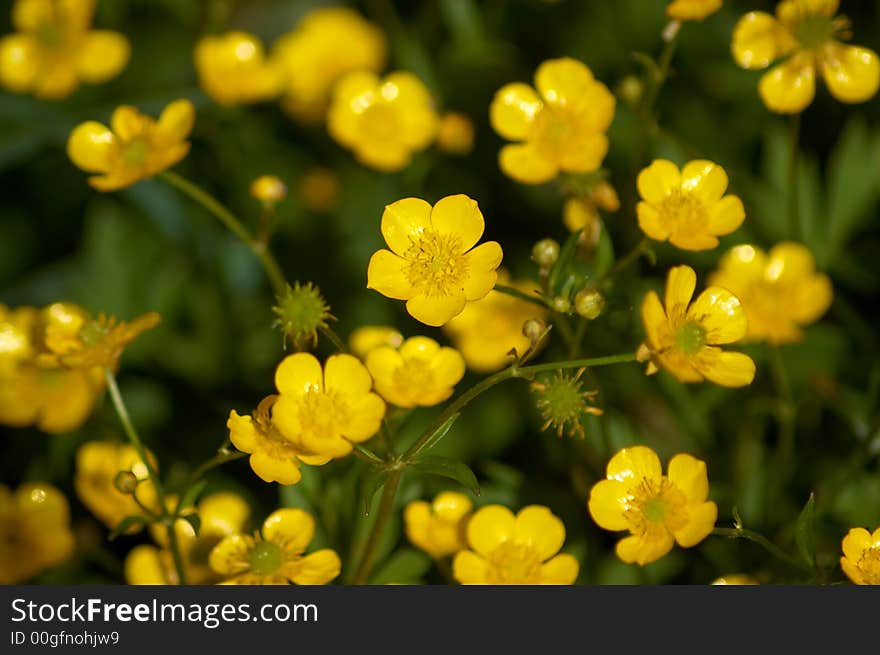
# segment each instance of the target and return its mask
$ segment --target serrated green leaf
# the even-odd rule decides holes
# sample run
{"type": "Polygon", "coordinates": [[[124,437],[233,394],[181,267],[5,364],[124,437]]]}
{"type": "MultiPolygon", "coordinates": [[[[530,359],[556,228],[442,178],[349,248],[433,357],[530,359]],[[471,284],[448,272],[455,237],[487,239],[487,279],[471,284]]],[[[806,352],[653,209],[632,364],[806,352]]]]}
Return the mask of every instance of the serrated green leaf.
{"type": "Polygon", "coordinates": [[[134,527],[142,527],[150,524],[153,521],[148,517],[144,515],[131,515],[122,519],[109,534],[108,539],[112,541],[121,535],[127,532],[134,527]]]}
{"type": "Polygon", "coordinates": [[[809,498],[801,512],[798,518],[795,529],[795,537],[796,543],[801,555],[807,564],[811,567],[815,565],[815,496],[812,492],[809,498]]]}
{"type": "Polygon", "coordinates": [[[480,495],[479,483],[476,476],[470,468],[462,462],[448,458],[428,456],[421,459],[415,462],[412,467],[415,470],[421,472],[453,479],[469,489],[476,495],[480,495]]]}

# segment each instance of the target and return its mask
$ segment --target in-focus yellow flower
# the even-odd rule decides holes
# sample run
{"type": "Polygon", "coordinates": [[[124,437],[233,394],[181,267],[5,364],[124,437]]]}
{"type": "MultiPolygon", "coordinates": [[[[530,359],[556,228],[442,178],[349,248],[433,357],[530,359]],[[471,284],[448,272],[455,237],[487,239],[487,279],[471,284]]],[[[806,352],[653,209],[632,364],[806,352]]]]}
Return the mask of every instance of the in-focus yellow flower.
{"type": "Polygon", "coordinates": [[[111,129],[96,121],[88,121],[80,124],[72,132],[67,143],[67,155],[76,166],[87,172],[100,174],[89,178],[89,184],[99,191],[113,191],[129,186],[140,180],[149,178],[173,166],[185,157],[191,147],[187,139],[194,125],[195,109],[190,101],[181,98],[167,105],[157,121],[130,106],[119,106],[111,116],[111,129]]]}
{"type": "Polygon", "coordinates": [[[334,88],[332,103],[327,116],[328,131],[334,139],[354,152],[356,158],[364,165],[383,171],[397,171],[408,165],[413,154],[428,147],[434,139],[437,126],[437,118],[431,95],[419,78],[409,72],[397,71],[380,80],[375,73],[365,71],[358,71],[345,75],[334,88]]]}
{"type": "Polygon", "coordinates": [[[781,242],[766,253],[755,246],[741,245],[730,250],[719,261],[718,270],[709,278],[710,284],[728,289],[740,299],[748,322],[747,340],[782,344],[800,341],[803,337],[802,326],[815,322],[827,311],[834,297],[830,279],[824,274],[816,272],[813,254],[803,245],[791,242],[781,242]]]}
{"type": "MultiPolygon", "coordinates": [[[[496,371],[510,362],[510,352],[514,350],[521,355],[531,346],[531,340],[523,334],[523,324],[530,319],[544,319],[548,312],[540,306],[494,290],[481,299],[468,304],[460,314],[449,321],[443,329],[463,356],[468,367],[475,372],[487,373],[496,371]]],[[[508,285],[528,294],[534,294],[540,289],[535,282],[525,279],[511,280],[507,271],[502,269],[498,273],[498,284],[508,285]]]]}
{"type": "Polygon", "coordinates": [[[666,12],[668,17],[673,20],[690,21],[700,21],[719,10],[722,5],[722,0],[674,0],[667,5],[666,12]]]}
{"type": "Polygon", "coordinates": [[[815,76],[820,73],[832,96],[844,103],[857,103],[867,101],[875,95],[880,85],[880,62],[876,53],[869,49],[840,43],[851,37],[850,22],[845,16],[835,16],[840,0],[785,0],[777,4],[775,17],[765,12],[753,11],[742,17],[734,29],[732,47],[733,56],[740,66],[747,69],[765,69],[777,60],[785,59],[761,77],[759,84],[759,93],[765,105],[775,113],[790,114],[802,112],[815,97],[815,76]]]}
{"type": "Polygon", "coordinates": [[[250,454],[249,463],[255,474],[266,482],[277,482],[284,485],[295,484],[301,480],[300,464],[321,465],[327,463],[331,457],[323,456],[312,456],[305,454],[288,440],[284,438],[272,422],[272,408],[279,396],[273,395],[264,399],[254,411],[252,416],[239,416],[233,409],[227,422],[231,441],[238,450],[250,454]]]}
{"type": "Polygon", "coordinates": [[[594,186],[587,195],[572,197],[566,200],[563,210],[563,224],[572,232],[583,230],[589,243],[597,243],[601,229],[599,209],[614,213],[620,209],[620,202],[615,188],[608,182],[603,180],[594,186]]]}
{"type": "Polygon", "coordinates": [[[441,326],[462,312],[467,304],[485,297],[495,285],[497,275],[496,270],[502,259],[502,250],[498,242],[490,241],[475,247],[484,232],[485,223],[476,201],[463,194],[444,197],[433,206],[419,198],[407,198],[387,205],[380,221],[382,234],[391,250],[380,249],[370,259],[367,275],[367,286],[390,298],[405,300],[408,313],[421,322],[431,326],[441,326]]]}
{"type": "Polygon", "coordinates": [[[272,513],[264,522],[261,531],[252,535],[239,533],[227,536],[214,547],[210,554],[210,564],[214,571],[224,578],[223,584],[258,585],[285,585],[291,583],[299,585],[325,585],[338,576],[341,570],[341,563],[337,553],[330,549],[323,549],[304,555],[305,551],[314,536],[315,522],[311,515],[299,509],[281,509],[272,513]]]}
{"type": "Polygon", "coordinates": [[[680,170],[673,162],[666,160],[655,160],[651,165],[641,171],[637,179],[638,190],[642,201],[638,203],[637,208],[639,226],[648,237],[660,241],[668,241],[681,249],[697,251],[715,248],[719,242],[717,237],[731,233],[741,225],[745,217],[743,202],[736,195],[724,195],[728,185],[728,176],[721,166],[705,160],[691,161],[680,170]]]}
{"type": "Polygon", "coordinates": [[[271,206],[285,199],[287,192],[287,187],[281,179],[274,175],[262,175],[252,181],[249,190],[251,197],[261,202],[265,205],[271,206]]]}
{"type": "Polygon", "coordinates": [[[382,346],[390,346],[394,348],[400,347],[404,340],[403,335],[393,327],[387,326],[363,326],[354,330],[349,339],[349,345],[352,353],[363,360],[372,349],[382,346]]]}
{"type": "Polygon", "coordinates": [[[451,396],[455,385],[460,381],[465,372],[465,362],[461,354],[453,348],[443,347],[428,337],[417,336],[407,339],[398,349],[390,346],[380,346],[371,350],[366,359],[366,366],[373,379],[376,391],[388,402],[399,407],[432,406],[439,404],[451,396]]]}
{"type": "Polygon", "coordinates": [[[679,454],[670,459],[667,475],[663,475],[659,456],[645,445],[621,449],[607,464],[607,479],[597,482],[591,490],[588,506],[591,516],[600,527],[613,531],[629,530],[630,534],[617,543],[616,553],[623,562],[644,565],[658,560],[670,551],[675,543],[685,548],[693,547],[707,537],[714,528],[717,517],[716,503],[707,500],[709,489],[705,463],[687,454],[679,454]]]}
{"type": "Polygon", "coordinates": [[[252,34],[240,31],[232,31],[221,34],[203,37],[196,45],[194,59],[201,89],[216,102],[225,105],[235,105],[256,103],[276,97],[281,93],[282,78],[281,71],[266,59],[262,42],[252,34]]]}
{"type": "Polygon", "coordinates": [[[504,146],[499,153],[499,164],[504,173],[518,182],[529,184],[539,184],[555,178],[559,172],[574,173],[589,173],[598,170],[608,150],[608,140],[605,134],[614,117],[615,99],[606,86],[594,78],[589,68],[579,61],[569,58],[544,61],[535,73],[535,89],[523,83],[511,83],[501,88],[496,94],[490,107],[490,121],[496,132],[504,138],[518,143],[504,146]]]}
{"type": "Polygon", "coordinates": [[[431,503],[422,500],[410,502],[404,510],[405,531],[410,542],[436,559],[452,555],[467,548],[465,531],[473,505],[470,499],[461,493],[445,491],[436,496],[431,503]]]}
{"type": "Polygon", "coordinates": [[[467,527],[467,540],[470,550],[459,551],[453,562],[453,575],[461,584],[562,585],[574,584],[579,571],[578,561],[570,554],[558,554],[565,540],[565,525],[546,506],[534,505],[524,507],[516,516],[508,509],[500,505],[489,505],[478,510],[469,521],[467,527]]]}
{"type": "MultiPolygon", "coordinates": [[[[91,441],[81,445],[76,454],[76,470],[74,478],[74,488],[81,502],[109,528],[114,529],[126,516],[143,514],[142,510],[131,494],[124,494],[117,489],[115,482],[120,471],[129,471],[137,478],[138,483],[134,493],[140,503],[150,508],[158,509],[158,501],[154,486],[148,478],[147,467],[132,446],[120,443],[91,441]]],[[[140,531],[140,526],[133,526],[128,532],[140,531]]],[[[152,455],[148,453],[152,465],[155,469],[155,461],[152,455]]]]}
{"type": "Polygon", "coordinates": [[[438,148],[442,151],[450,154],[461,155],[468,154],[473,148],[475,132],[473,123],[468,115],[458,112],[446,112],[440,118],[438,126],[436,139],[438,148]]]}
{"type": "Polygon", "coordinates": [[[48,483],[35,482],[23,484],[13,491],[0,483],[0,585],[10,585],[25,582],[40,572],[62,562],[70,556],[74,549],[74,537],[71,531],[68,502],[61,492],[48,483]]]}
{"type": "Polygon", "coordinates": [[[276,369],[275,382],[280,395],[272,409],[272,423],[297,452],[301,460],[303,454],[315,458],[340,458],[350,453],[355,443],[363,442],[375,435],[385,414],[385,404],[377,394],[371,392],[372,380],[365,366],[356,358],[347,354],[337,354],[328,358],[323,369],[317,358],[307,353],[298,353],[285,357],[276,369]]]}
{"type": "Polygon", "coordinates": [[[851,528],[842,542],[843,556],[839,559],[842,569],[852,582],[858,585],[880,585],[880,526],[872,533],[863,528],[851,528]]]}
{"type": "Polygon", "coordinates": [[[343,7],[326,7],[313,10],[303,17],[294,30],[281,37],[273,47],[273,59],[284,74],[284,109],[294,117],[305,122],[315,123],[321,120],[328,105],[334,84],[347,73],[362,70],[378,72],[385,66],[387,51],[386,40],[381,30],[351,9],[343,7]]]}
{"type": "Polygon", "coordinates": [[[700,382],[706,379],[725,387],[738,387],[750,384],[754,377],[755,367],[753,360],[743,353],[722,350],[718,346],[739,341],[745,336],[747,328],[746,317],[739,299],[726,289],[714,285],[706,289],[691,303],[696,285],[696,274],[688,265],[671,268],[668,274],[665,295],[665,309],[655,291],[649,291],[642,304],[641,312],[646,338],[639,350],[639,361],[650,361],[647,371],[649,375],[657,371],[659,366],[668,371],[681,382],[700,382]]]}
{"type": "Polygon", "coordinates": [[[74,92],[81,82],[97,84],[107,81],[119,74],[128,62],[131,47],[125,36],[117,32],[91,29],[96,0],[16,0],[12,9],[12,22],[16,32],[0,39],[0,83],[15,93],[31,93],[43,99],[61,99],[74,92]]]}
{"type": "Polygon", "coordinates": [[[328,213],[334,211],[339,204],[342,189],[338,176],[332,170],[321,167],[314,167],[305,172],[299,183],[300,197],[306,209],[316,213],[328,213]]]}
{"type": "Polygon", "coordinates": [[[746,586],[759,585],[758,580],[749,574],[728,574],[714,580],[711,584],[718,586],[746,586]]]}

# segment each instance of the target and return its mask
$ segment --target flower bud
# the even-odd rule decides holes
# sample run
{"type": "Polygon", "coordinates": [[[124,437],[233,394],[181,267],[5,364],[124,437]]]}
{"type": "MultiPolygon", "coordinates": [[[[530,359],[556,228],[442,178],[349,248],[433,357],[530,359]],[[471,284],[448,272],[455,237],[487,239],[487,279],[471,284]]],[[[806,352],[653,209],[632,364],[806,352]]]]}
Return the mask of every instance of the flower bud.
{"type": "Polygon", "coordinates": [[[621,80],[618,87],[618,93],[621,99],[631,104],[637,104],[642,98],[644,91],[644,84],[640,78],[634,75],[628,75],[621,80]]]}
{"type": "Polygon", "coordinates": [[[254,180],[250,186],[250,195],[261,202],[265,205],[273,205],[283,200],[287,194],[287,187],[281,179],[273,175],[264,175],[254,180]]]}
{"type": "Polygon", "coordinates": [[[535,244],[532,250],[532,259],[543,269],[548,269],[553,266],[559,257],[560,247],[558,242],[550,238],[546,238],[539,241],[535,244]]]}
{"type": "Polygon", "coordinates": [[[114,487],[121,493],[127,495],[133,495],[139,482],[137,476],[129,470],[121,470],[116,475],[114,479],[114,487]]]}
{"type": "Polygon", "coordinates": [[[561,296],[557,296],[551,300],[550,306],[553,311],[560,313],[569,313],[572,308],[571,303],[568,298],[561,296]]]}
{"type": "Polygon", "coordinates": [[[547,325],[543,320],[536,318],[532,318],[525,321],[522,327],[522,332],[525,337],[528,338],[532,345],[537,344],[543,337],[546,333],[547,329],[547,325]]]}
{"type": "Polygon", "coordinates": [[[597,318],[601,313],[605,306],[605,300],[603,295],[595,289],[583,289],[576,294],[574,301],[575,311],[581,316],[590,320],[597,318]]]}
{"type": "Polygon", "coordinates": [[[318,288],[311,283],[301,284],[297,281],[292,287],[288,285],[284,293],[277,297],[278,304],[272,309],[278,317],[274,324],[284,333],[285,340],[289,340],[296,350],[306,350],[315,346],[317,342],[317,334],[319,330],[328,326],[328,321],[333,319],[329,307],[325,302],[318,288]]]}

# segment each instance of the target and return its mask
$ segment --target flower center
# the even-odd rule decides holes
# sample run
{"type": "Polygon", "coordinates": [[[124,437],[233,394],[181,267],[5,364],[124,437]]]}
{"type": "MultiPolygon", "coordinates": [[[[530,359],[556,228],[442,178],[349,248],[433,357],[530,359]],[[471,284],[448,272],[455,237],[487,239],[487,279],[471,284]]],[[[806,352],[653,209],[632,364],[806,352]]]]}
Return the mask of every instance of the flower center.
{"type": "Polygon", "coordinates": [[[136,165],[141,163],[145,160],[149,153],[150,147],[146,139],[142,138],[136,138],[126,145],[123,151],[122,156],[125,163],[131,165],[136,165]]]}
{"type": "Polygon", "coordinates": [[[860,559],[857,565],[864,577],[867,584],[872,585],[880,585],[880,547],[874,546],[864,550],[860,559]]]}
{"type": "Polygon", "coordinates": [[[545,105],[536,116],[529,139],[543,156],[552,160],[558,159],[566,147],[570,146],[571,141],[575,138],[577,130],[573,114],[567,109],[545,105]]]}
{"type": "Polygon", "coordinates": [[[462,251],[460,238],[456,235],[425,232],[410,246],[403,258],[408,261],[403,271],[409,281],[419,292],[429,296],[444,296],[461,289],[467,270],[466,260],[462,251]]]}
{"type": "Polygon", "coordinates": [[[282,556],[281,549],[276,544],[265,541],[259,541],[250,552],[249,557],[251,570],[258,574],[265,575],[271,574],[280,568],[282,561],[282,556]]]}
{"type": "Polygon", "coordinates": [[[396,111],[391,107],[386,104],[372,104],[363,111],[361,121],[363,132],[368,139],[374,141],[390,141],[395,139],[399,133],[399,124],[396,111]]]}
{"type": "Polygon", "coordinates": [[[675,335],[676,345],[678,349],[687,355],[694,355],[700,351],[707,343],[706,329],[694,321],[688,321],[679,328],[675,335]]]}
{"type": "Polygon", "coordinates": [[[708,223],[708,213],[703,202],[692,194],[675,188],[663,201],[659,209],[662,217],[671,223],[674,231],[679,233],[704,232],[708,223]]]}
{"type": "Polygon", "coordinates": [[[300,398],[300,405],[299,418],[302,432],[317,437],[334,438],[340,435],[340,426],[349,425],[350,410],[346,402],[336,394],[319,391],[311,390],[300,398]]]}
{"type": "Polygon", "coordinates": [[[398,390],[409,395],[413,390],[420,391],[428,391],[435,387],[434,375],[427,360],[419,358],[405,360],[403,365],[396,369],[393,376],[393,383],[398,390]]]}
{"type": "Polygon", "coordinates": [[[50,20],[41,24],[36,33],[37,39],[43,44],[49,48],[56,48],[62,44],[64,37],[64,32],[59,24],[50,20]]]}
{"type": "Polygon", "coordinates": [[[636,534],[642,534],[659,530],[677,531],[685,526],[688,520],[686,496],[670,481],[664,477],[658,481],[644,478],[638,486],[630,490],[630,497],[624,514],[630,524],[631,531],[636,534]]]}
{"type": "Polygon", "coordinates": [[[500,545],[488,555],[488,564],[487,581],[491,584],[534,584],[540,581],[541,560],[535,550],[529,545],[506,542],[500,545]]]}
{"type": "Polygon", "coordinates": [[[810,49],[819,48],[833,38],[835,31],[834,21],[830,17],[819,14],[812,14],[804,17],[794,26],[794,36],[803,48],[810,49]]]}

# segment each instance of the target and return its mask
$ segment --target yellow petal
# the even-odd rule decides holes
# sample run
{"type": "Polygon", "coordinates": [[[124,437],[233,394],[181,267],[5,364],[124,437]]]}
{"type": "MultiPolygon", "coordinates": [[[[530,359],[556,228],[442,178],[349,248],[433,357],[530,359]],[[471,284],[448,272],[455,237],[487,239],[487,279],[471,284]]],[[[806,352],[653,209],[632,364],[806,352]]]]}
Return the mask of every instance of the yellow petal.
{"type": "Polygon", "coordinates": [[[362,362],[350,354],[337,354],[328,358],[325,364],[324,384],[327,391],[342,394],[348,394],[360,396],[369,392],[372,386],[372,380],[367,369],[362,362]]]}
{"type": "Polygon", "coordinates": [[[471,249],[479,240],[483,233],[485,226],[485,221],[476,201],[465,195],[459,194],[443,198],[436,203],[431,211],[430,220],[433,227],[438,233],[456,235],[460,240],[459,248],[462,253],[471,249]]]}
{"type": "Polygon", "coordinates": [[[296,457],[303,463],[312,466],[320,466],[325,464],[329,462],[332,458],[328,456],[320,455],[310,455],[300,454],[296,457]]]}
{"type": "Polygon", "coordinates": [[[88,121],[77,126],[72,132],[67,143],[67,153],[72,162],[78,167],[88,172],[106,172],[110,170],[113,162],[118,153],[118,146],[113,133],[103,124],[93,121],[88,121]]]}
{"type": "Polygon", "coordinates": [[[796,54],[787,61],[778,65],[762,76],[759,85],[759,93],[766,106],[772,111],[782,114],[792,114],[801,112],[811,103],[815,95],[815,73],[812,61],[809,57],[796,54]]]}
{"type": "Polygon", "coordinates": [[[646,236],[659,241],[663,241],[670,237],[669,223],[665,218],[654,206],[644,202],[637,203],[637,216],[640,229],[644,232],[646,236]]]}
{"type": "Polygon", "coordinates": [[[635,563],[643,566],[659,559],[668,553],[674,545],[674,538],[665,530],[651,538],[636,536],[629,536],[618,542],[615,549],[617,556],[626,563],[635,563]]]}
{"type": "Polygon", "coordinates": [[[381,232],[387,244],[395,254],[403,256],[410,249],[413,244],[418,242],[424,232],[431,229],[432,219],[432,208],[430,204],[420,198],[407,198],[397,201],[385,207],[381,220],[381,232]]]}
{"type": "Polygon", "coordinates": [[[167,105],[160,115],[157,125],[156,132],[166,143],[174,143],[185,140],[192,130],[195,118],[195,107],[189,100],[179,99],[167,105]]]}
{"type": "Polygon", "coordinates": [[[860,103],[868,100],[876,94],[880,85],[880,62],[876,53],[869,49],[832,42],[825,46],[821,67],[825,82],[833,96],[842,102],[851,103],[860,103]]]}
{"type": "Polygon", "coordinates": [[[658,297],[655,292],[650,291],[645,297],[642,303],[641,310],[641,315],[648,342],[652,349],[660,349],[669,334],[669,329],[667,317],[658,297]]]}
{"type": "Polygon", "coordinates": [[[438,327],[443,325],[462,312],[467,302],[465,293],[454,295],[436,296],[417,295],[409,299],[406,304],[406,309],[412,317],[429,326],[438,327]]]}
{"type": "Polygon", "coordinates": [[[389,346],[396,347],[400,346],[403,341],[403,337],[397,329],[389,326],[361,326],[353,331],[349,339],[349,344],[352,352],[357,356],[363,358],[373,349],[380,346],[389,346]]]}
{"type": "Polygon", "coordinates": [[[336,552],[330,549],[322,549],[309,554],[298,561],[291,571],[290,579],[297,585],[323,585],[328,583],[338,576],[341,571],[341,561],[336,552]]]}
{"type": "Polygon", "coordinates": [[[487,584],[488,564],[485,559],[470,551],[465,550],[456,554],[453,563],[453,575],[456,580],[463,585],[474,584],[487,584]]]}
{"type": "Polygon", "coordinates": [[[403,359],[418,358],[429,359],[435,356],[440,350],[440,345],[434,340],[430,338],[421,336],[416,336],[406,340],[399,350],[399,353],[403,359]]]}
{"type": "Polygon", "coordinates": [[[368,265],[367,278],[367,288],[375,290],[387,297],[400,300],[406,300],[414,296],[415,290],[404,272],[406,261],[390,251],[382,249],[373,254],[368,265]]]}
{"type": "Polygon", "coordinates": [[[472,301],[482,299],[494,288],[497,278],[496,270],[502,261],[503,253],[500,245],[493,241],[484,243],[467,253],[466,258],[468,269],[468,276],[464,282],[463,290],[467,300],[472,301]]]}
{"type": "Polygon", "coordinates": [[[33,88],[40,73],[41,65],[41,58],[39,45],[32,36],[24,34],[11,34],[0,39],[0,82],[7,88],[15,92],[26,92],[33,88]]]}
{"type": "Polygon", "coordinates": [[[535,84],[538,91],[544,100],[551,104],[580,106],[584,97],[590,93],[594,78],[589,68],[581,62],[572,58],[566,57],[544,61],[538,68],[535,74],[535,84]]]}
{"type": "Polygon", "coordinates": [[[431,363],[431,369],[434,375],[435,382],[441,386],[453,386],[459,382],[465,373],[465,362],[463,357],[457,350],[447,347],[443,347],[434,358],[431,363]]]}
{"type": "Polygon", "coordinates": [[[496,548],[503,543],[514,538],[516,521],[512,512],[504,506],[498,505],[488,505],[478,510],[473,516],[467,525],[467,536],[470,546],[479,554],[487,556],[496,548]]]}
{"type": "Polygon", "coordinates": [[[412,149],[419,150],[430,144],[436,134],[438,119],[433,109],[433,100],[429,91],[418,77],[411,73],[398,71],[387,75],[379,89],[379,94],[397,109],[401,128],[398,136],[400,140],[412,149]]]}
{"type": "Polygon", "coordinates": [[[714,502],[706,502],[688,508],[688,522],[686,526],[674,533],[675,540],[682,547],[687,548],[692,547],[704,540],[714,529],[717,518],[717,507],[714,502]]]}
{"type": "Polygon", "coordinates": [[[845,557],[853,562],[858,562],[863,555],[864,550],[870,547],[872,541],[871,534],[865,529],[860,527],[850,529],[842,541],[841,547],[845,557]]]}
{"type": "Polygon", "coordinates": [[[815,274],[798,285],[791,300],[793,312],[792,318],[796,321],[806,324],[814,322],[820,318],[829,308],[833,299],[833,291],[830,279],[825,274],[815,274]]]}
{"type": "Polygon", "coordinates": [[[579,564],[576,558],[568,554],[561,554],[553,558],[541,566],[541,584],[564,585],[569,585],[574,584],[579,572],[579,564]]]}
{"type": "Polygon", "coordinates": [[[139,181],[142,177],[134,170],[126,170],[124,171],[114,171],[107,175],[90,177],[88,180],[89,185],[99,191],[108,192],[118,190],[132,185],[139,181]]]}
{"type": "Polygon", "coordinates": [[[659,204],[671,194],[673,190],[680,189],[681,185],[681,175],[678,168],[673,162],[666,160],[655,160],[646,168],[639,173],[637,180],[637,188],[642,199],[652,204],[659,204]]]}
{"type": "Polygon", "coordinates": [[[496,93],[490,106],[490,122],[495,131],[501,136],[510,140],[523,140],[527,137],[530,127],[543,104],[536,91],[531,87],[522,83],[512,83],[503,87],[496,93]]]}
{"type": "Polygon", "coordinates": [[[132,585],[166,585],[170,584],[162,558],[162,552],[153,545],[141,544],[130,551],[126,557],[124,564],[124,574],[126,583],[132,585]]]}
{"type": "Polygon", "coordinates": [[[250,507],[238,494],[230,492],[219,492],[208,495],[200,501],[198,507],[199,515],[202,520],[201,529],[205,534],[226,535],[241,531],[250,515],[250,507]]]}
{"type": "Polygon", "coordinates": [[[659,480],[662,476],[662,470],[659,458],[653,450],[645,446],[635,446],[622,449],[612,457],[607,466],[606,472],[608,479],[616,480],[620,482],[639,484],[643,479],[652,480],[659,480]]]}
{"type": "Polygon", "coordinates": [[[701,293],[688,310],[687,315],[688,320],[694,321],[706,330],[706,338],[708,343],[714,345],[732,343],[741,339],[745,336],[747,329],[747,323],[746,316],[739,299],[726,289],[719,287],[710,287],[701,293]]]}
{"type": "Polygon", "coordinates": [[[517,513],[515,520],[513,540],[517,543],[529,544],[537,553],[541,561],[547,560],[560,551],[565,539],[565,527],[561,520],[557,517],[546,507],[538,505],[532,505],[524,508],[517,513]]]}
{"type": "Polygon", "coordinates": [[[232,410],[227,421],[227,427],[230,433],[230,440],[237,449],[243,452],[250,453],[254,452],[257,445],[257,439],[256,430],[250,415],[241,416],[234,410],[232,410]]]}
{"type": "Polygon", "coordinates": [[[608,151],[609,143],[607,136],[599,132],[586,132],[579,135],[564,146],[559,161],[560,168],[566,172],[581,173],[593,172],[599,168],[608,151]]]}
{"type": "Polygon", "coordinates": [[[226,537],[212,549],[209,558],[210,567],[217,573],[227,576],[232,576],[247,570],[249,566],[249,559],[250,551],[254,544],[253,540],[249,535],[235,534],[226,537]]]}
{"type": "Polygon", "coordinates": [[[473,504],[467,496],[458,492],[444,491],[437,495],[432,502],[431,507],[435,515],[442,520],[450,522],[456,522],[462,518],[471,511],[473,504]]]}
{"type": "Polygon", "coordinates": [[[296,458],[279,459],[261,451],[257,451],[250,456],[249,461],[252,470],[259,478],[268,483],[277,482],[283,485],[290,485],[298,483],[301,479],[301,474],[296,458]]]}
{"type": "Polygon", "coordinates": [[[12,23],[16,30],[23,32],[30,32],[38,30],[43,24],[50,23],[55,19],[55,12],[57,8],[51,0],[18,0],[12,4],[12,23]]]}
{"type": "Polygon", "coordinates": [[[89,31],[80,44],[76,53],[76,62],[78,74],[83,81],[94,84],[104,82],[118,75],[128,62],[130,53],[130,46],[128,40],[120,33],[103,30],[89,31]]]}
{"type": "Polygon", "coordinates": [[[705,463],[688,454],[678,454],[671,459],[668,466],[668,478],[673,483],[683,492],[691,503],[703,503],[708,496],[709,486],[705,463]]]}
{"type": "Polygon", "coordinates": [[[669,18],[677,20],[684,20],[699,21],[704,19],[722,7],[722,0],[675,0],[667,6],[666,13],[669,18]]]}
{"type": "Polygon", "coordinates": [[[748,69],[762,69],[768,66],[780,55],[779,40],[779,32],[781,28],[773,16],[765,12],[753,11],[742,17],[737,23],[734,29],[732,43],[733,56],[740,67],[748,69]]]}
{"type": "Polygon", "coordinates": [[[696,285],[696,272],[686,264],[669,269],[666,283],[664,304],[669,323],[672,327],[678,327],[682,322],[686,314],[687,308],[691,301],[696,285]]]}
{"type": "Polygon", "coordinates": [[[692,194],[702,200],[707,206],[720,200],[728,187],[728,176],[722,167],[708,160],[695,160],[686,164],[681,172],[681,189],[692,194]]]}
{"type": "Polygon", "coordinates": [[[77,31],[84,31],[91,25],[95,10],[97,0],[56,0],[56,11],[64,16],[64,21],[69,29],[77,31]]]}
{"type": "Polygon", "coordinates": [[[393,383],[395,374],[404,363],[403,358],[397,350],[389,346],[380,346],[371,350],[367,355],[365,364],[378,389],[384,396],[387,395],[384,390],[385,387],[393,387],[393,383]]]}
{"type": "MultiPolygon", "coordinates": [[[[367,440],[378,432],[382,420],[385,414],[386,408],[384,401],[375,393],[368,393],[352,403],[350,407],[352,415],[350,422],[342,430],[344,436],[349,440],[357,443],[367,440]]],[[[350,445],[344,454],[351,451],[350,445]]]]}
{"type": "Polygon", "coordinates": [[[526,184],[540,184],[555,178],[558,172],[558,166],[553,162],[545,158],[532,146],[523,144],[506,145],[499,151],[499,166],[504,173],[516,181],[526,184]]]}
{"type": "Polygon", "coordinates": [[[281,545],[286,554],[296,554],[304,552],[314,536],[315,522],[310,514],[300,509],[292,508],[285,508],[277,510],[268,516],[262,526],[262,537],[267,541],[281,545]]]}
{"type": "Polygon", "coordinates": [[[742,223],[745,218],[745,210],[742,202],[739,197],[732,195],[728,195],[723,198],[712,206],[710,210],[708,227],[710,232],[714,235],[725,235],[734,232],[742,223]]]}
{"type": "Polygon", "coordinates": [[[744,386],[750,384],[754,378],[755,372],[755,365],[753,360],[743,353],[724,351],[714,347],[704,347],[696,356],[691,358],[691,363],[695,369],[707,379],[721,386],[733,388],[744,386]]]}
{"type": "Polygon", "coordinates": [[[856,561],[841,557],[840,560],[840,564],[843,571],[852,582],[857,585],[864,585],[868,584],[862,572],[859,568],[856,561]]]}
{"type": "Polygon", "coordinates": [[[308,353],[298,353],[286,356],[278,366],[275,375],[275,383],[278,390],[283,394],[300,395],[312,391],[320,391],[323,387],[323,374],[320,362],[312,355],[308,353]]]}
{"type": "Polygon", "coordinates": [[[627,529],[629,525],[624,514],[628,505],[628,488],[626,484],[617,480],[599,480],[591,489],[588,507],[591,517],[601,527],[607,530],[618,531],[627,529]]]}

